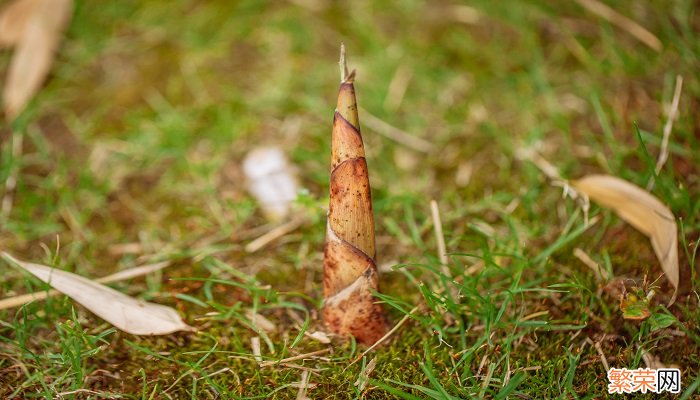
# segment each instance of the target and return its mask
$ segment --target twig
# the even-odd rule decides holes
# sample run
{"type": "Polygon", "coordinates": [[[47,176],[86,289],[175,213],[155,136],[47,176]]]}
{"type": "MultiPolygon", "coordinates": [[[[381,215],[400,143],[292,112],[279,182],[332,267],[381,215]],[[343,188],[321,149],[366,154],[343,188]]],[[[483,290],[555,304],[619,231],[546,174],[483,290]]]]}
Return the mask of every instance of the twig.
{"type": "Polygon", "coordinates": [[[451,275],[447,265],[449,261],[446,252],[446,246],[444,238],[440,214],[437,202],[432,199],[430,203],[432,220],[434,228],[438,249],[438,254],[441,264],[441,269],[444,275],[451,279],[451,275]]]}
{"type": "Polygon", "coordinates": [[[260,363],[262,362],[261,349],[260,337],[256,336],[250,339],[252,351],[256,362],[260,363]]]}
{"type": "Polygon", "coordinates": [[[276,361],[269,361],[261,363],[259,367],[265,367],[288,362],[320,355],[331,351],[330,347],[320,350],[308,353],[290,357],[276,361]]]}
{"type": "Polygon", "coordinates": [[[549,180],[554,181],[565,181],[560,175],[557,168],[533,149],[519,149],[516,153],[516,158],[523,160],[528,160],[532,162],[549,180]]]}
{"type": "Polygon", "coordinates": [[[249,253],[253,253],[259,250],[275,240],[293,231],[302,225],[303,219],[297,218],[276,227],[254,240],[249,243],[245,246],[245,251],[249,253]]]}
{"type": "MultiPolygon", "coordinates": [[[[658,175],[663,167],[669,156],[669,152],[668,148],[670,136],[675,118],[677,120],[679,103],[683,84],[683,79],[681,75],[677,75],[675,83],[674,95],[667,119],[663,129],[663,136],[660,151],[655,169],[655,175],[658,175]]],[[[655,177],[652,176],[647,187],[648,191],[653,188],[655,181],[655,177]]]]}
{"type": "MultiPolygon", "coordinates": [[[[602,348],[600,344],[600,341],[593,342],[590,338],[586,338],[586,342],[590,343],[588,344],[593,344],[596,351],[599,354],[601,362],[603,365],[605,369],[607,372],[610,368],[605,355],[602,350],[602,348]]],[[[604,336],[602,340],[604,340],[604,336]]]]}
{"type": "Polygon", "coordinates": [[[580,193],[573,188],[567,180],[561,177],[556,167],[540,155],[533,148],[521,148],[516,151],[515,155],[517,159],[529,161],[533,163],[549,180],[551,185],[562,188],[562,194],[563,198],[569,197],[577,202],[581,208],[584,214],[584,224],[589,227],[590,223],[588,216],[590,204],[588,196],[584,193],[580,193]]]}
{"type": "Polygon", "coordinates": [[[56,393],[57,396],[62,399],[66,396],[70,396],[73,397],[73,395],[78,394],[85,394],[100,395],[100,397],[110,397],[116,394],[95,391],[87,389],[77,389],[73,390],[64,392],[56,393]]]}
{"type": "Polygon", "coordinates": [[[223,368],[222,368],[216,371],[198,378],[197,379],[197,380],[201,380],[208,379],[214,376],[218,375],[222,373],[231,371],[231,369],[227,367],[223,368]]]}
{"type": "Polygon", "coordinates": [[[528,315],[520,319],[521,322],[524,321],[530,320],[535,318],[549,314],[549,310],[545,310],[543,311],[535,312],[528,315]]]}
{"type": "Polygon", "coordinates": [[[649,47],[657,51],[661,51],[663,46],[660,40],[653,34],[634,21],[619,13],[610,7],[596,0],[575,0],[582,6],[597,15],[624,30],[649,47]]]}
{"type": "MultiPolygon", "coordinates": [[[[310,372],[315,374],[318,375],[318,372],[322,371],[324,369],[307,367],[301,365],[289,362],[284,362],[286,363],[280,363],[279,366],[296,369],[309,371],[310,372]]],[[[311,383],[310,387],[315,387],[315,385],[311,383]]]]}
{"type": "Polygon", "coordinates": [[[594,273],[598,282],[605,282],[610,279],[608,275],[607,271],[603,270],[599,264],[592,259],[589,255],[579,248],[578,247],[573,250],[573,255],[592,270],[594,273]]]}
{"type": "Polygon", "coordinates": [[[110,283],[129,279],[140,276],[163,269],[171,265],[171,261],[163,261],[157,263],[149,264],[128,269],[120,271],[110,275],[101,278],[97,278],[95,281],[99,283],[110,283]]]}
{"type": "Polygon", "coordinates": [[[431,142],[412,135],[389,124],[373,115],[363,108],[358,108],[362,114],[363,120],[365,125],[374,131],[398,143],[420,152],[428,153],[433,150],[434,146],[431,142]]]}
{"type": "Polygon", "coordinates": [[[296,399],[299,400],[303,400],[307,399],[306,394],[306,392],[308,387],[309,371],[306,370],[302,370],[300,382],[298,390],[296,399]]]}
{"type": "MultiPolygon", "coordinates": [[[[172,264],[169,260],[162,262],[136,267],[125,270],[106,276],[95,279],[95,282],[102,283],[109,283],[121,281],[148,274],[162,269],[172,264]]],[[[59,291],[52,289],[51,290],[32,293],[7,298],[0,300],[0,310],[21,306],[31,301],[42,300],[50,296],[54,296],[61,293],[59,291]]]]}
{"type": "MultiPolygon", "coordinates": [[[[446,248],[439,209],[437,202],[435,200],[431,200],[430,204],[431,210],[431,215],[435,233],[438,249],[438,255],[440,262],[440,268],[441,272],[448,280],[452,281],[452,275],[448,266],[449,260],[446,252],[446,248]]],[[[458,289],[454,286],[448,286],[448,290],[454,302],[458,303],[460,301],[458,289]]],[[[455,319],[453,314],[447,311],[444,316],[448,324],[454,323],[455,319]]],[[[439,291],[443,292],[444,288],[439,291]]]]}

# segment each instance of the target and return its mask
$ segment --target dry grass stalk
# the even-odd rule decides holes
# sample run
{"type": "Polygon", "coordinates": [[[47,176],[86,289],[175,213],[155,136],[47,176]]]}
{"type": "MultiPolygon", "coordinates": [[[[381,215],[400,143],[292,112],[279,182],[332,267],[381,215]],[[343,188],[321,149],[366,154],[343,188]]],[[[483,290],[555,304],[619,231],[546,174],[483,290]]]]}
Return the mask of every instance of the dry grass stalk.
{"type": "Polygon", "coordinates": [[[437,243],[438,247],[438,254],[441,264],[442,271],[446,276],[451,277],[451,275],[447,266],[449,262],[446,250],[446,246],[444,238],[441,219],[438,205],[435,200],[431,200],[430,204],[431,210],[431,215],[432,219],[437,243]]]}
{"type": "Polygon", "coordinates": [[[608,272],[604,269],[584,251],[578,247],[573,250],[573,255],[578,259],[585,265],[591,269],[595,275],[598,282],[606,282],[611,279],[608,274],[608,272]]]}
{"type": "Polygon", "coordinates": [[[256,336],[250,339],[252,352],[257,363],[262,363],[261,346],[260,337],[256,336]]]}
{"type": "Polygon", "coordinates": [[[661,42],[656,36],[634,21],[621,14],[605,4],[595,0],[576,0],[580,5],[604,19],[624,30],[644,44],[657,51],[661,51],[663,47],[661,42]]]}
{"type": "Polygon", "coordinates": [[[363,114],[366,125],[372,130],[394,141],[399,144],[403,145],[417,151],[425,153],[430,153],[435,147],[431,142],[411,134],[393,126],[370,113],[366,110],[361,108],[360,110],[363,114]]]}
{"type": "Polygon", "coordinates": [[[307,390],[309,387],[309,371],[307,370],[303,370],[302,372],[297,395],[296,399],[299,400],[305,400],[309,398],[306,395],[307,390]]]}
{"type": "Polygon", "coordinates": [[[330,186],[330,201],[328,214],[326,242],[324,248],[324,302],[323,318],[330,331],[343,336],[354,336],[359,343],[368,344],[376,342],[387,331],[387,322],[381,307],[372,293],[378,290],[378,277],[375,256],[375,243],[374,224],[367,166],[360,129],[354,86],[355,71],[348,73],[345,61],[344,47],[341,47],[341,82],[332,130],[332,152],[330,186]]]}
{"type": "MultiPolygon", "coordinates": [[[[655,175],[658,175],[666,162],[668,158],[669,154],[668,148],[670,137],[674,122],[677,118],[681,92],[682,92],[683,80],[682,75],[677,75],[676,78],[673,100],[669,111],[667,120],[664,126],[663,131],[662,142],[657,162],[655,168],[655,175]]],[[[653,175],[647,186],[648,191],[653,188],[655,182],[655,178],[653,175]]]]}
{"type": "Polygon", "coordinates": [[[258,251],[274,241],[292,232],[301,226],[304,222],[303,218],[296,218],[275,227],[252,241],[245,246],[245,251],[249,253],[253,253],[258,251]]]}
{"type": "Polygon", "coordinates": [[[276,361],[267,361],[260,364],[260,367],[266,367],[281,364],[287,363],[298,360],[303,359],[312,358],[316,358],[320,355],[325,353],[330,352],[331,348],[327,348],[319,350],[313,352],[302,354],[295,356],[293,356],[276,361]]]}

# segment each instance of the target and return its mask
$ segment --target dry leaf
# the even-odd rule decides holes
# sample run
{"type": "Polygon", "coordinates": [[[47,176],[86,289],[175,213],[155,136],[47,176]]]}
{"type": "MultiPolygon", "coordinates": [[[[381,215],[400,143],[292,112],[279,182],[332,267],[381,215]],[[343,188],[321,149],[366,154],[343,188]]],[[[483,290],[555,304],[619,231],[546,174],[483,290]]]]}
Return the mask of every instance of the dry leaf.
{"type": "Polygon", "coordinates": [[[273,332],[277,330],[277,328],[275,324],[261,314],[256,313],[251,309],[245,311],[245,315],[251,322],[254,327],[263,331],[268,332],[273,332]]]}
{"type": "Polygon", "coordinates": [[[316,331],[310,334],[307,330],[306,332],[304,332],[305,336],[309,337],[323,344],[329,344],[331,341],[327,334],[324,332],[320,331],[316,331]]]}
{"type": "Polygon", "coordinates": [[[371,360],[370,360],[362,371],[360,375],[354,383],[354,386],[357,387],[360,392],[364,392],[365,389],[369,381],[370,376],[374,370],[376,366],[377,360],[377,355],[371,360]]]}
{"type": "MultiPolygon", "coordinates": [[[[31,4],[13,4],[10,10],[19,15],[18,7],[24,13],[29,13],[24,22],[20,19],[13,24],[4,23],[11,26],[7,29],[21,29],[19,36],[6,35],[5,39],[13,40],[17,46],[11,62],[3,94],[5,115],[10,119],[14,119],[24,108],[40,87],[49,71],[65,27],[70,19],[72,11],[72,0],[33,0],[31,4]]],[[[18,2],[27,2],[32,0],[18,0],[18,2]]]]}
{"type": "Polygon", "coordinates": [[[678,240],[676,220],[669,208],[658,199],[643,189],[631,183],[616,177],[607,175],[590,175],[573,182],[574,189],[585,194],[594,201],[605,207],[611,208],[624,220],[649,237],[653,248],[659,260],[667,278],[675,289],[671,304],[674,300],[679,284],[679,269],[677,244],[678,240]]]}
{"type": "Polygon", "coordinates": [[[148,302],[130,297],[111,288],[75,274],[43,265],[19,261],[7,253],[1,252],[2,256],[9,262],[22,268],[71,298],[95,314],[121,330],[136,335],[160,335],[167,334],[177,331],[190,331],[194,329],[184,323],[176,311],[169,307],[148,302]]]}
{"type": "MultiPolygon", "coordinates": [[[[149,264],[120,271],[113,274],[95,279],[95,282],[102,283],[110,283],[125,280],[144,275],[160,270],[170,265],[170,261],[164,261],[153,264],[149,264]]],[[[21,306],[29,302],[42,300],[50,296],[58,295],[60,292],[53,289],[51,290],[32,293],[6,298],[0,300],[0,310],[21,306]]]]}
{"type": "Polygon", "coordinates": [[[307,393],[307,389],[309,389],[309,371],[307,370],[303,370],[301,374],[301,378],[299,384],[296,400],[309,400],[309,396],[308,398],[306,394],[307,393]]]}

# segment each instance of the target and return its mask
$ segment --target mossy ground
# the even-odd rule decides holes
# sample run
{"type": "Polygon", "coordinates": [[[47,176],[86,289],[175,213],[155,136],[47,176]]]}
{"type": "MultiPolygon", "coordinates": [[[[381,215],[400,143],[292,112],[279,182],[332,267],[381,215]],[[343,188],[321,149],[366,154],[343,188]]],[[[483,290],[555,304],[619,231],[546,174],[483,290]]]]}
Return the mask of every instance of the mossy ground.
{"type": "MultiPolygon", "coordinates": [[[[664,46],[659,52],[573,2],[475,2],[468,7],[442,2],[356,2],[296,1],[281,3],[182,0],[173,2],[123,0],[116,2],[77,1],[74,18],[46,86],[19,119],[1,131],[0,183],[13,173],[19,178],[10,215],[0,221],[0,247],[21,259],[48,264],[93,277],[148,262],[168,260],[174,264],[158,274],[113,285],[119,290],[176,307],[199,332],[148,338],[123,334],[62,296],[0,313],[0,398],[296,398],[302,371],[309,371],[310,398],[605,398],[606,373],[594,344],[598,342],[611,367],[644,367],[644,352],[682,368],[684,399],[697,396],[700,347],[697,273],[684,274],[682,293],[670,311],[663,307],[671,290],[663,278],[658,280],[652,318],[640,323],[622,319],[614,284],[598,281],[592,271],[571,254],[579,247],[618,278],[654,280],[662,273],[647,239],[606,210],[591,208],[600,221],[587,228],[577,204],[562,197],[533,164],[517,159],[518,149],[535,148],[569,179],[596,172],[613,174],[645,187],[652,175],[677,74],[685,77],[678,118],[671,135],[670,158],[652,190],[680,219],[681,268],[693,272],[700,229],[700,153],[699,18],[693,1],[616,2],[613,7],[656,34],[664,46]],[[394,324],[417,307],[389,342],[353,364],[363,349],[336,339],[328,347],[303,334],[323,328],[318,318],[332,115],[338,80],[336,60],[340,41],[347,45],[350,65],[358,70],[356,85],[373,192],[383,296],[394,324]],[[297,168],[305,191],[298,199],[308,223],[262,250],[249,255],[243,246],[271,228],[246,190],[239,162],[249,149],[270,143],[283,147],[297,168]],[[386,138],[362,122],[367,112],[433,144],[427,154],[386,138]],[[429,208],[431,198],[439,202],[453,281],[441,274],[429,208]],[[259,367],[251,351],[251,337],[261,337],[262,357],[270,361],[329,348],[329,352],[290,364],[259,367]],[[255,331],[246,315],[252,308],[275,324],[274,332],[255,331]],[[372,358],[378,359],[363,392],[354,383],[372,358]],[[23,137],[22,153],[13,157],[11,143],[23,137]]],[[[46,288],[5,263],[1,285],[3,297],[46,288]]]]}

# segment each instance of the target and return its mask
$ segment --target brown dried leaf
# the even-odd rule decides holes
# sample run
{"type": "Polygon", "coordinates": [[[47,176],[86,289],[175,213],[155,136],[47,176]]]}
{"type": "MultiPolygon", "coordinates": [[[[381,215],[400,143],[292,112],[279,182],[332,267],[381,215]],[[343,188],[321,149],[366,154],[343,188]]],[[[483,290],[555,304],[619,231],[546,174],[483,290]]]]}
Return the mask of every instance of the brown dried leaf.
{"type": "Polygon", "coordinates": [[[21,35],[16,39],[16,49],[9,67],[6,83],[3,93],[5,115],[10,119],[14,119],[24,108],[40,87],[49,71],[65,27],[70,19],[72,11],[72,0],[36,0],[36,5],[32,8],[33,12],[27,17],[26,22],[18,24],[18,28],[24,25],[21,35]]]}
{"type": "Polygon", "coordinates": [[[673,213],[661,201],[643,189],[622,179],[608,175],[590,175],[573,182],[574,188],[602,206],[613,209],[622,219],[649,237],[653,248],[667,278],[677,291],[679,283],[679,274],[677,225],[673,213]]]}

